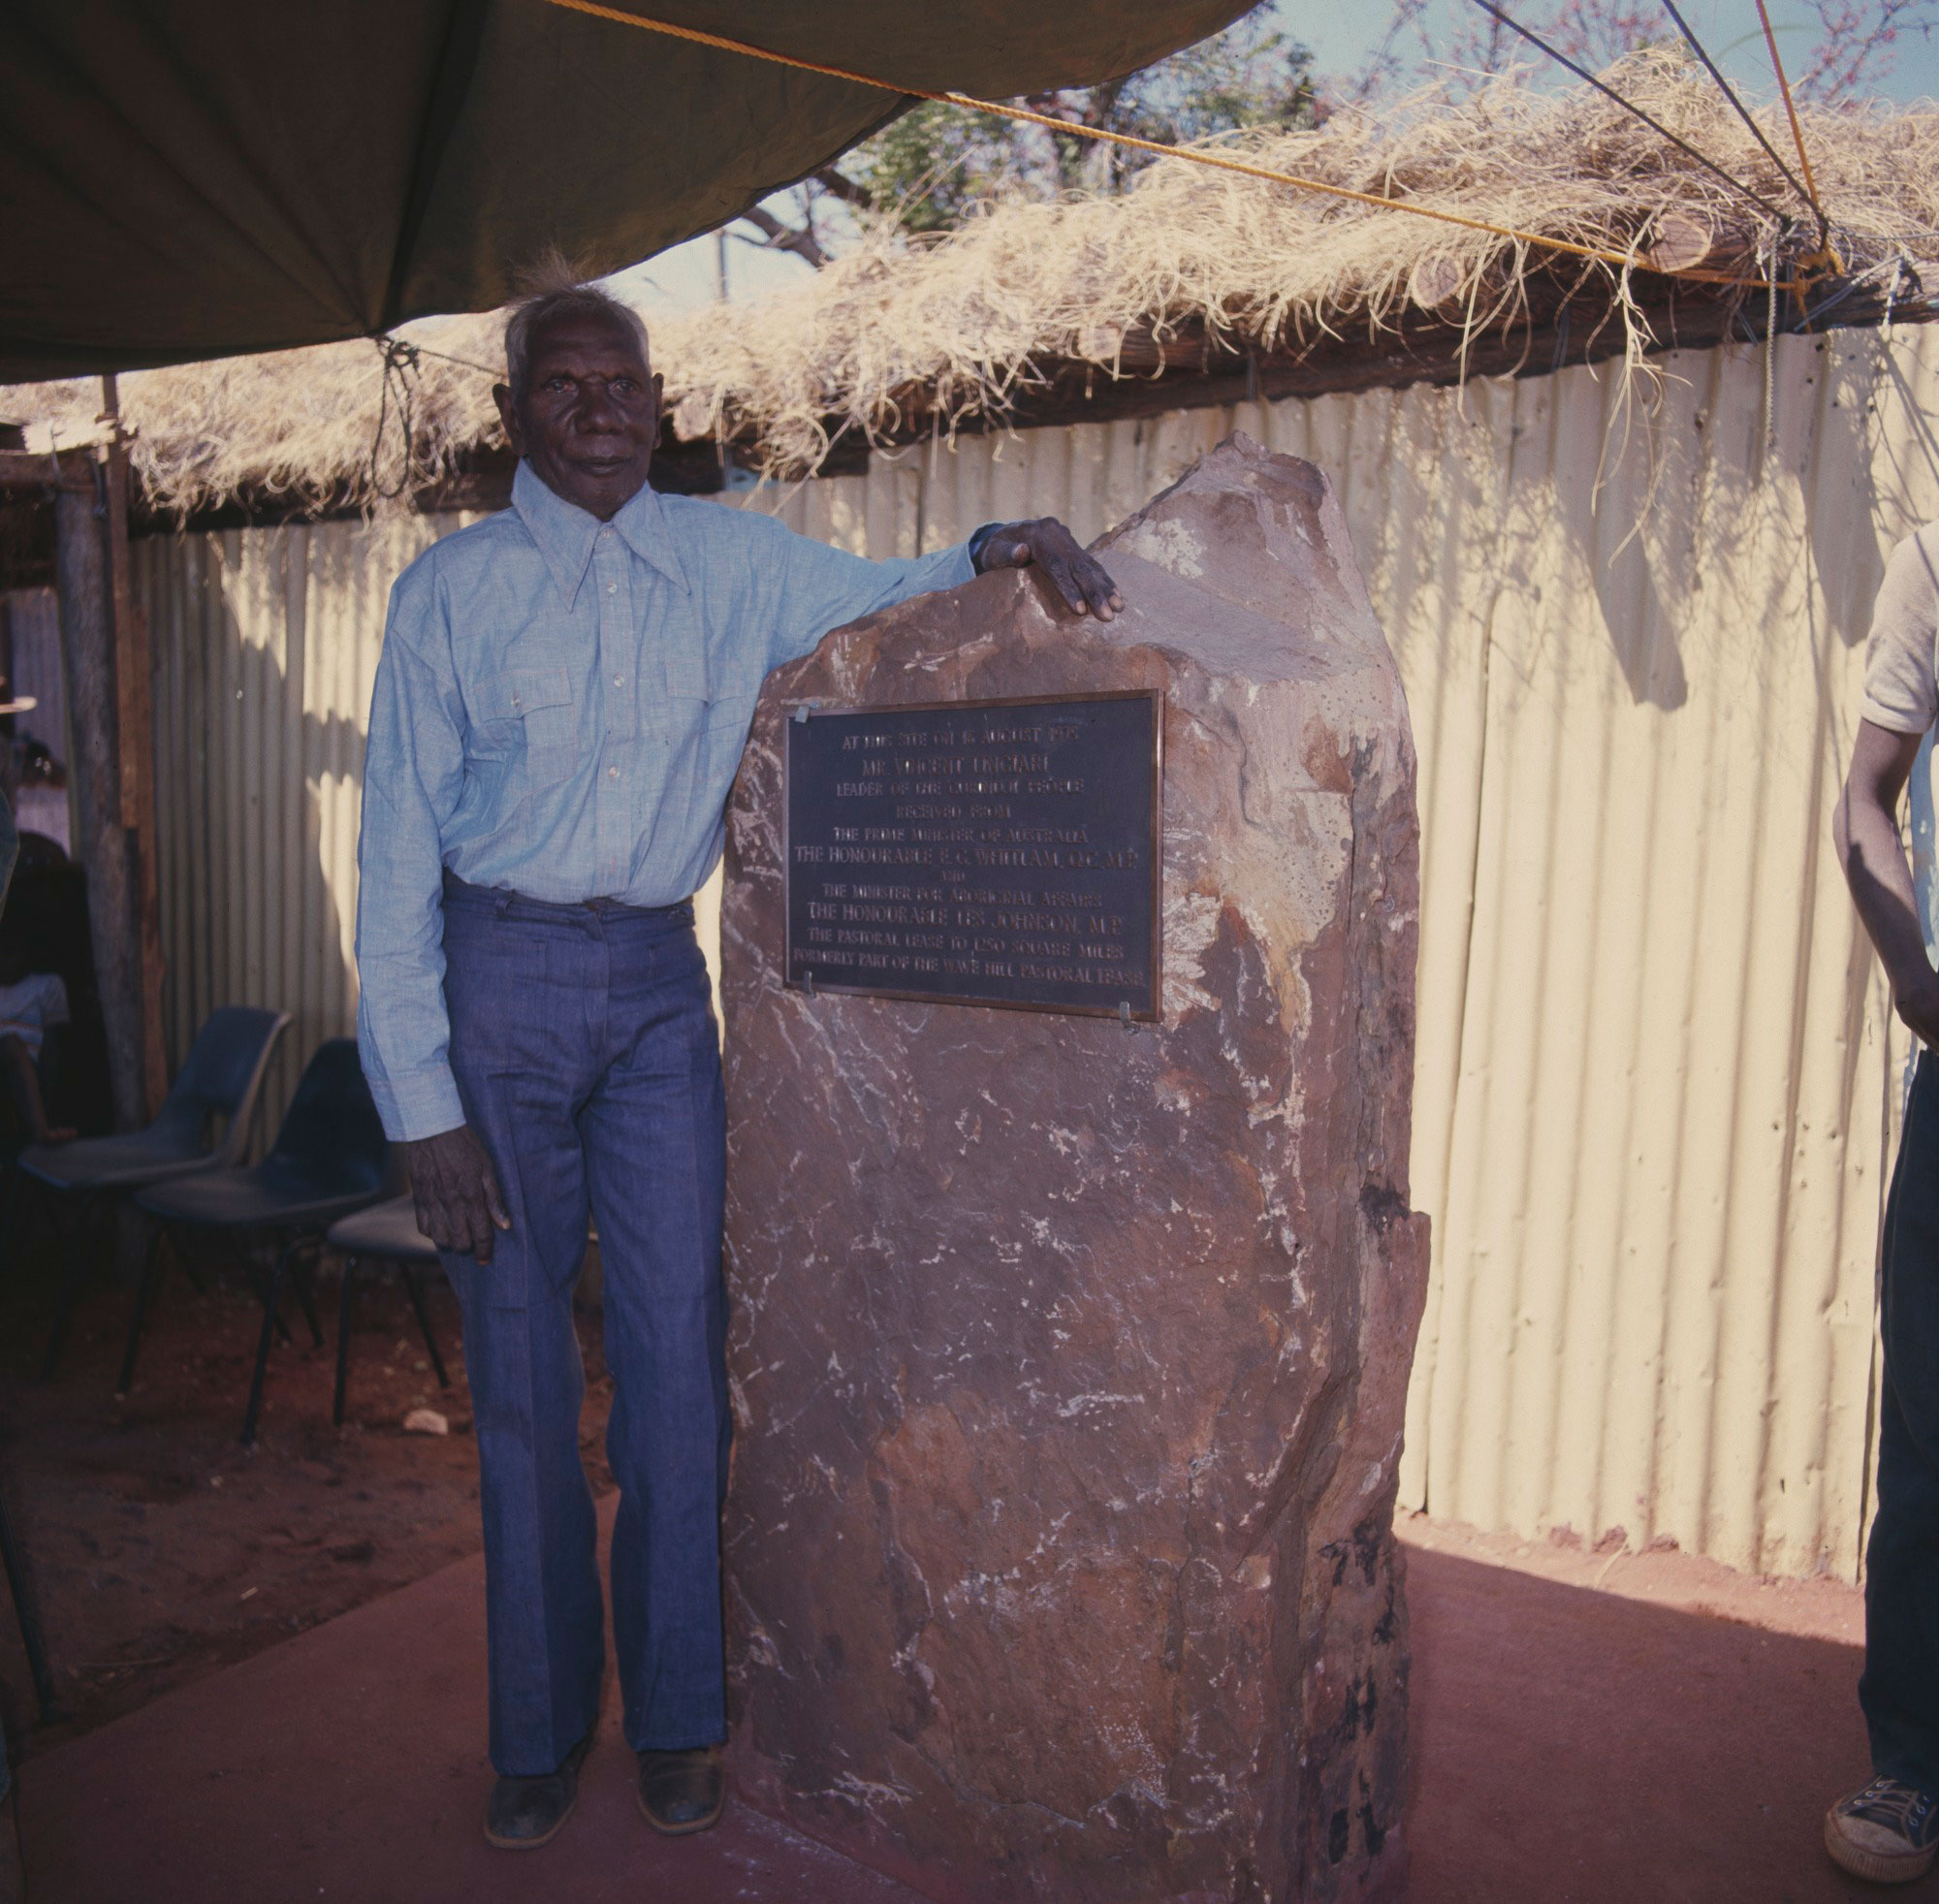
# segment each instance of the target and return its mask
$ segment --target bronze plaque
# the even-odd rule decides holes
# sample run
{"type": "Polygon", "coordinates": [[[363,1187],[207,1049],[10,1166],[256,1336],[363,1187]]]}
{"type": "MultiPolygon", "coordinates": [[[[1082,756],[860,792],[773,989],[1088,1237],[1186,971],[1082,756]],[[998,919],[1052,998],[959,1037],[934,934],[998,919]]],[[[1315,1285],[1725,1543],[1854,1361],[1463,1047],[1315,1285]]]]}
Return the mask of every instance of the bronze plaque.
{"type": "Polygon", "coordinates": [[[786,984],[796,989],[1156,1020],[1160,1004],[1162,696],[1154,690],[826,711],[797,708],[785,725],[785,856],[786,984]]]}

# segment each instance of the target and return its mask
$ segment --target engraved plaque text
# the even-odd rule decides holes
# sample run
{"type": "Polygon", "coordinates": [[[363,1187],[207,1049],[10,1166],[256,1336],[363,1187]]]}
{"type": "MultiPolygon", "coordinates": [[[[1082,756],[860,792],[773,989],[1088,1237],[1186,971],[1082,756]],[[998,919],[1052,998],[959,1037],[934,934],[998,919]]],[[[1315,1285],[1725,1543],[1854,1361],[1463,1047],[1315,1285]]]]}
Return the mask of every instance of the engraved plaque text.
{"type": "Polygon", "coordinates": [[[818,712],[786,721],[786,983],[795,988],[1156,1020],[1160,997],[1162,697],[1153,691],[818,712]]]}

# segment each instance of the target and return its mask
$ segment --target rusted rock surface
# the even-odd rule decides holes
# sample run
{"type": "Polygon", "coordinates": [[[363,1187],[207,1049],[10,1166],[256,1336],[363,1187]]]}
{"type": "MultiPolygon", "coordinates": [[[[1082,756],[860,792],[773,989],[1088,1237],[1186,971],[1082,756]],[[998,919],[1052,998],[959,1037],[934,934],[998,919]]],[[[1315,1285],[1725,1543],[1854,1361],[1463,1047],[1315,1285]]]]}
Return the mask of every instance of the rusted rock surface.
{"type": "Polygon", "coordinates": [[[993,575],[841,630],[768,685],[732,809],[723,925],[729,1092],[730,1372],[739,1435],[727,1519],[736,1772],[747,1796],[942,1899],[1131,1903],[1363,1898],[1399,1873],[1408,1631],[1391,1520],[1405,1387],[1422,1300],[1428,1238],[1407,1193],[1417,883],[1413,748],[1399,682],[1320,472],[1234,437],[1100,545],[1129,607],[1107,627],[1056,615],[1029,574],[993,575]],[[1129,1034],[1109,1021],[783,991],[780,740],[784,710],[1153,686],[1166,691],[1163,1024],[1129,1034]]]}

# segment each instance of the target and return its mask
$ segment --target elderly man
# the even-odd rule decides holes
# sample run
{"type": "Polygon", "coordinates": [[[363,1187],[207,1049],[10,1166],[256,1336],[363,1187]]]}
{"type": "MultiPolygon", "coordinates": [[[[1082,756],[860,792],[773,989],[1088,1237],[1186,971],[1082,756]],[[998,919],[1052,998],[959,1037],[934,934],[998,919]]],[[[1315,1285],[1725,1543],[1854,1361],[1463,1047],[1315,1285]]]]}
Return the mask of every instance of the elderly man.
{"type": "Polygon", "coordinates": [[[541,1846],[564,1824],[594,1728],[604,1657],[593,1508],[577,1444],[584,1373],[570,1307],[591,1215],[601,1237],[607,1359],[616,1384],[606,1445],[620,1492],[610,1572],[625,1738],[638,1755],[641,1808],[661,1832],[697,1831],[720,1815],[725,1729],[718,1530],[729,1438],[720,1262],[725,1123],[716,1034],[689,901],[721,855],[724,805],[766,672],[811,651],[828,628],[990,567],[1040,564],[1072,613],[1108,619],[1120,603],[1103,569],[1054,521],[986,526],[965,544],[919,558],[873,563],[799,537],[766,516],[655,493],[647,481],[662,402],[639,318],[595,289],[559,283],[522,303],[507,329],[508,384],[494,393],[518,461],[512,508],[436,543],[396,583],[375,683],[365,781],[358,939],[363,1060],[390,1136],[404,1146],[420,1224],[441,1250],[462,1307],[480,1459],[487,1567],[492,1791],[486,1836],[505,1849],[541,1846]]]}

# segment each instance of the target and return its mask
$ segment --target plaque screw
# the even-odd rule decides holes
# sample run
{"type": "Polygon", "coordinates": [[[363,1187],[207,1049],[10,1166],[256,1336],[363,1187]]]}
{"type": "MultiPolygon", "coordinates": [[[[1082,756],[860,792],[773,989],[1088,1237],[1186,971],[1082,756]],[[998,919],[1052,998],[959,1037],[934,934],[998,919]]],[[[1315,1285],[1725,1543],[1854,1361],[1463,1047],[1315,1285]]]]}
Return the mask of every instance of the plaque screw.
{"type": "Polygon", "coordinates": [[[1121,1000],[1119,1007],[1119,1019],[1126,1031],[1134,1033],[1137,1028],[1131,1017],[1131,1008],[1128,1001],[1121,1000]]]}

